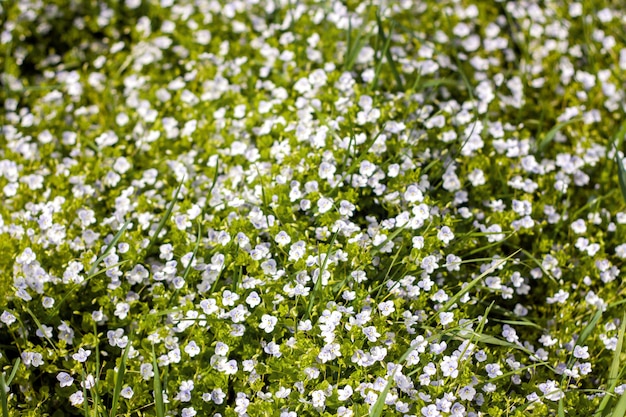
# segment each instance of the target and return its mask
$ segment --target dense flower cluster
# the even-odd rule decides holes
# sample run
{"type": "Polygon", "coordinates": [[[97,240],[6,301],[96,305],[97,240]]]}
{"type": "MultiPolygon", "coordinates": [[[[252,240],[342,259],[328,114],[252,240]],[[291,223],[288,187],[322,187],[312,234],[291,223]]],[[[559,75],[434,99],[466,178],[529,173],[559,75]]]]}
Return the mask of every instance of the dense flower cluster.
{"type": "Polygon", "coordinates": [[[352,0],[202,0],[48,1],[0,1],[3,105],[0,142],[0,305],[1,365],[7,374],[19,358],[7,403],[15,416],[94,415],[117,405],[120,414],[155,415],[160,401],[171,416],[416,416],[555,415],[563,410],[588,415],[614,407],[626,388],[620,360],[626,317],[622,315],[624,288],[620,279],[626,257],[626,175],[624,164],[626,44],[622,34],[626,11],[594,1],[387,0],[375,3],[352,0]]]}

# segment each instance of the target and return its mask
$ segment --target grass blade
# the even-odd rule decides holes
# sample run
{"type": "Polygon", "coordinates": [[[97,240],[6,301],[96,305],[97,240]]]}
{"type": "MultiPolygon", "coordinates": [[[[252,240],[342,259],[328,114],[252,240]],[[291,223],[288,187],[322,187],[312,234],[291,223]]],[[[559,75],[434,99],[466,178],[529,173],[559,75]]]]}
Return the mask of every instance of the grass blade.
{"type": "MultiPolygon", "coordinates": [[[[623,347],[624,334],[626,330],[626,313],[624,313],[618,335],[618,342],[614,352],[609,372],[609,376],[607,382],[608,386],[607,391],[612,394],[618,382],[618,377],[620,373],[620,357],[623,347]]],[[[598,408],[594,414],[594,416],[604,416],[609,403],[614,397],[611,395],[605,395],[602,400],[598,408]]]]}
{"type": "Polygon", "coordinates": [[[126,368],[126,363],[131,344],[130,340],[129,340],[121,358],[116,377],[116,380],[113,395],[112,403],[110,411],[110,417],[116,416],[121,391],[126,368]]]}
{"type": "Polygon", "coordinates": [[[585,343],[586,339],[590,336],[597,324],[602,315],[602,310],[598,309],[594,315],[591,320],[583,330],[580,335],[580,336],[577,340],[575,345],[581,346],[585,343]]]}
{"type": "Polygon", "coordinates": [[[619,374],[620,366],[620,355],[622,351],[623,347],[624,336],[626,329],[626,313],[624,313],[618,335],[618,342],[615,350],[613,356],[609,374],[609,384],[616,380],[619,374]]]}
{"type": "Polygon", "coordinates": [[[16,374],[18,369],[21,362],[21,358],[19,356],[16,360],[16,361],[13,366],[12,370],[7,380],[5,381],[7,386],[10,385],[14,378],[16,374]]]}
{"type": "Polygon", "coordinates": [[[99,341],[97,329],[97,324],[94,320],[93,327],[94,335],[96,339],[95,348],[95,358],[96,366],[95,370],[96,376],[94,389],[92,390],[92,394],[94,405],[94,410],[96,410],[96,416],[99,415],[99,403],[100,401],[98,392],[98,388],[100,377],[99,372],[100,374],[100,358],[99,341]]]}
{"type": "Polygon", "coordinates": [[[320,291],[324,272],[329,258],[332,251],[333,245],[340,230],[337,230],[333,235],[330,241],[326,255],[322,264],[320,267],[320,270],[317,281],[315,283],[313,291],[310,295],[307,310],[307,315],[306,317],[310,318],[312,309],[315,302],[316,297],[320,291]]]}
{"type": "Polygon", "coordinates": [[[92,276],[96,270],[97,267],[108,254],[111,250],[116,244],[119,240],[127,228],[131,220],[127,220],[118,231],[112,240],[107,246],[105,250],[96,260],[92,265],[87,275],[92,276]]]}
{"type": "Polygon", "coordinates": [[[626,391],[620,398],[611,416],[614,417],[622,417],[626,416],[626,391]]]}
{"type": "Polygon", "coordinates": [[[3,415],[3,417],[9,417],[8,405],[8,401],[7,388],[11,383],[15,376],[22,360],[18,357],[15,362],[12,369],[8,379],[5,379],[5,374],[3,373],[0,374],[0,399],[3,415]]]}
{"type": "Polygon", "coordinates": [[[86,377],[85,373],[84,368],[81,368],[82,384],[83,399],[83,403],[84,413],[85,417],[89,417],[90,416],[87,398],[87,391],[85,381],[86,383],[86,377]]]}
{"type": "MultiPolygon", "coordinates": [[[[473,288],[485,277],[490,274],[497,269],[501,265],[509,260],[518,253],[520,252],[519,248],[517,251],[488,268],[488,269],[473,280],[467,285],[450,298],[440,311],[444,312],[449,310],[453,305],[457,303],[459,299],[473,288]]],[[[429,319],[429,321],[432,320],[434,316],[429,319]]]]}
{"type": "MultiPolygon", "coordinates": [[[[384,46],[382,51],[384,56],[389,64],[398,88],[402,91],[404,88],[403,83],[392,55],[390,49],[389,49],[392,31],[392,30],[396,23],[393,22],[388,36],[385,35],[381,19],[379,13],[376,13],[376,18],[378,29],[378,34],[383,42],[384,46]]],[[[375,86],[378,80],[378,76],[382,65],[382,56],[381,56],[372,85],[375,86]]]]}
{"type": "Polygon", "coordinates": [[[547,145],[553,141],[557,133],[564,127],[580,120],[581,118],[577,117],[557,124],[537,143],[536,148],[537,153],[541,153],[547,145]]]}
{"type": "Polygon", "coordinates": [[[616,152],[615,156],[615,160],[618,167],[618,178],[619,184],[623,199],[626,203],[626,170],[622,161],[617,152],[616,152]]]}
{"type": "Polygon", "coordinates": [[[152,345],[152,359],[154,371],[153,384],[155,403],[155,409],[157,417],[164,417],[165,415],[164,401],[163,397],[162,386],[160,378],[158,364],[154,348],[154,345],[152,345]]]}
{"type": "Polygon", "coordinates": [[[183,184],[184,177],[179,184],[172,199],[169,204],[164,215],[158,224],[156,229],[149,243],[144,252],[144,253],[148,253],[149,251],[156,241],[161,231],[172,214],[173,208],[178,198],[178,196],[183,184]]]}
{"type": "Polygon", "coordinates": [[[8,398],[6,390],[7,386],[7,385],[4,374],[2,374],[4,373],[0,374],[0,400],[2,404],[2,407],[3,417],[9,417],[8,406],[8,398]]]}

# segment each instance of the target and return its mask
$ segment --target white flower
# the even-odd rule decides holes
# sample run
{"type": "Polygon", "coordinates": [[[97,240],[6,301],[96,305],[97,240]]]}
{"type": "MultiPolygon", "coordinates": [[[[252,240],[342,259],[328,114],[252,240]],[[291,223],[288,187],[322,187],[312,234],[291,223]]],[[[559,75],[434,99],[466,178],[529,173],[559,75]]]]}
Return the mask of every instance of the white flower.
{"type": "Polygon", "coordinates": [[[192,407],[187,407],[189,408],[183,408],[181,412],[181,417],[193,417],[197,415],[197,414],[196,410],[192,407]]]}
{"type": "Polygon", "coordinates": [[[229,350],[229,346],[226,344],[222,342],[217,342],[215,348],[215,353],[216,355],[225,356],[228,354],[229,350]]]}
{"type": "Polygon", "coordinates": [[[134,393],[133,389],[131,387],[127,386],[120,391],[120,394],[123,398],[130,399],[133,397],[134,393]]]}
{"type": "Polygon", "coordinates": [[[578,345],[574,348],[573,356],[576,358],[581,359],[588,359],[590,356],[588,352],[588,347],[586,346],[582,347],[578,345]]]}
{"type": "Polygon", "coordinates": [[[571,229],[575,232],[573,233],[581,234],[586,233],[587,229],[585,222],[583,219],[578,219],[571,224],[571,229]]]}
{"type": "Polygon", "coordinates": [[[8,326],[9,326],[15,322],[16,321],[16,317],[11,313],[5,310],[0,316],[0,321],[1,321],[8,326]]]}
{"type": "Polygon", "coordinates": [[[421,267],[426,273],[430,274],[435,271],[434,270],[438,268],[438,264],[437,264],[435,256],[430,255],[424,258],[421,263],[421,267]]]}
{"type": "Polygon", "coordinates": [[[188,343],[184,349],[185,352],[191,357],[193,357],[200,353],[200,349],[196,342],[192,340],[188,343]]]}
{"type": "Polygon", "coordinates": [[[495,363],[491,363],[493,364],[486,364],[485,369],[488,374],[489,378],[495,378],[503,374],[500,368],[500,365],[495,363]]]}
{"type": "Polygon", "coordinates": [[[261,319],[261,323],[259,324],[259,328],[263,330],[267,333],[271,333],[274,329],[275,326],[277,322],[277,318],[270,315],[264,314],[261,319]]]}
{"type": "Polygon", "coordinates": [[[543,393],[545,398],[552,401],[557,401],[564,397],[565,395],[556,382],[552,380],[548,380],[544,383],[540,383],[538,386],[539,390],[543,393]]]}
{"type": "Polygon", "coordinates": [[[439,231],[437,235],[437,238],[447,245],[453,238],[454,240],[454,234],[451,229],[447,226],[443,226],[439,231]]]}
{"type": "Polygon", "coordinates": [[[476,391],[473,387],[468,385],[463,387],[459,390],[459,396],[462,400],[469,401],[473,400],[475,395],[476,395],[476,391]]]}
{"type": "Polygon", "coordinates": [[[386,301],[378,304],[378,308],[381,314],[386,317],[393,313],[395,309],[393,301],[386,301]]]}
{"type": "Polygon", "coordinates": [[[74,380],[74,378],[70,376],[71,375],[66,372],[60,372],[56,377],[59,382],[61,387],[67,387],[72,385],[74,380]]]}
{"type": "Polygon", "coordinates": [[[458,376],[458,362],[455,357],[445,356],[442,361],[440,365],[441,370],[444,377],[448,377],[455,378],[458,376]]]}
{"type": "Polygon", "coordinates": [[[454,318],[454,313],[450,312],[441,312],[440,311],[439,316],[440,323],[444,326],[453,322],[454,318]]]}
{"type": "Polygon", "coordinates": [[[411,203],[416,202],[422,202],[423,200],[423,195],[420,189],[415,185],[410,185],[404,194],[404,197],[406,201],[411,203]]]}
{"type": "Polygon", "coordinates": [[[261,299],[256,291],[252,291],[248,296],[246,299],[246,302],[252,309],[261,303],[261,299]]]}
{"type": "Polygon", "coordinates": [[[83,363],[81,362],[85,362],[90,355],[91,354],[91,350],[86,350],[81,347],[82,348],[79,348],[78,352],[72,355],[72,358],[77,361],[83,363]]]}
{"type": "Polygon", "coordinates": [[[286,245],[290,243],[291,239],[289,235],[284,231],[280,231],[275,237],[275,240],[277,244],[281,247],[286,245]]]}
{"type": "Polygon", "coordinates": [[[317,204],[319,213],[325,213],[329,211],[332,207],[334,202],[330,199],[323,197],[318,200],[317,204]]]}
{"type": "Polygon", "coordinates": [[[83,392],[81,391],[77,391],[71,395],[69,397],[71,405],[75,406],[79,406],[83,404],[84,400],[83,392]]]}

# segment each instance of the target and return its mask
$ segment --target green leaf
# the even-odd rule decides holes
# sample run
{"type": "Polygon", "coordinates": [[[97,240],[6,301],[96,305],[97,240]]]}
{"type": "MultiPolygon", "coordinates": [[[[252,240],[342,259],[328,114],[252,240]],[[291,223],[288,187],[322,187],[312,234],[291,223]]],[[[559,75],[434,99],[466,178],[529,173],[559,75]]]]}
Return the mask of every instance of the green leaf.
{"type": "Polygon", "coordinates": [[[309,297],[309,302],[307,308],[307,317],[310,318],[311,316],[311,312],[317,296],[318,296],[321,290],[321,285],[323,274],[325,270],[328,260],[332,251],[333,245],[338,234],[340,230],[337,230],[333,235],[329,243],[327,252],[323,262],[321,266],[317,281],[315,283],[314,288],[309,297]]]}
{"type": "Polygon", "coordinates": [[[89,276],[93,276],[95,271],[97,267],[108,254],[117,243],[123,234],[126,230],[131,220],[127,220],[118,231],[110,243],[109,243],[104,251],[96,260],[92,265],[87,275],[89,276]]]}
{"type": "Polygon", "coordinates": [[[618,180],[620,188],[624,202],[626,202],[626,170],[624,167],[622,160],[619,156],[617,152],[616,152],[615,156],[615,160],[618,167],[618,180]]]}
{"type": "Polygon", "coordinates": [[[578,121],[582,119],[580,117],[576,117],[557,124],[537,143],[536,148],[537,153],[542,153],[545,147],[553,141],[557,133],[564,127],[578,121]]]}
{"type": "Polygon", "coordinates": [[[164,417],[165,415],[164,399],[163,397],[162,386],[160,378],[158,364],[154,348],[154,345],[152,345],[152,359],[154,375],[153,380],[153,386],[155,402],[155,409],[157,417],[164,417]]]}
{"type": "Polygon", "coordinates": [[[179,184],[172,199],[169,204],[164,215],[158,224],[156,229],[149,243],[144,252],[144,253],[148,253],[151,248],[158,238],[161,231],[172,214],[173,208],[178,198],[179,193],[182,187],[184,181],[184,177],[179,184]]]}
{"type": "Polygon", "coordinates": [[[110,411],[110,417],[116,417],[119,400],[120,395],[122,388],[125,373],[126,369],[126,363],[131,344],[130,340],[125,348],[118,367],[113,395],[112,403],[110,411]]]}
{"type": "Polygon", "coordinates": [[[614,417],[622,417],[626,416],[626,392],[624,393],[623,393],[614,410],[611,416],[614,417]]]}

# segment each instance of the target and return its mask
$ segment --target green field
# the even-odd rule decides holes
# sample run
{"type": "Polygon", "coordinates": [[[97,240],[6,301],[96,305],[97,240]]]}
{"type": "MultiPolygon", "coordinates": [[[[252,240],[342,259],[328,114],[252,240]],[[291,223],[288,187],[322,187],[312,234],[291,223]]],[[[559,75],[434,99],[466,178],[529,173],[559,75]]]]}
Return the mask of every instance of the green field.
{"type": "Polygon", "coordinates": [[[0,5],[0,379],[0,417],[179,417],[336,416],[341,417],[626,416],[626,356],[623,345],[626,323],[626,154],[626,4],[616,0],[375,0],[1,0],[0,5]]]}

